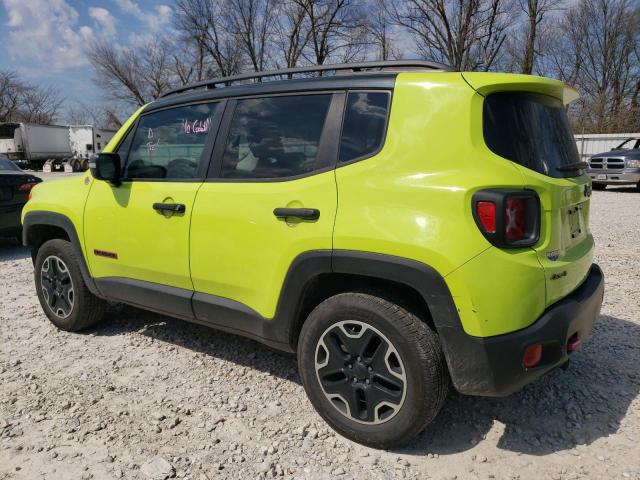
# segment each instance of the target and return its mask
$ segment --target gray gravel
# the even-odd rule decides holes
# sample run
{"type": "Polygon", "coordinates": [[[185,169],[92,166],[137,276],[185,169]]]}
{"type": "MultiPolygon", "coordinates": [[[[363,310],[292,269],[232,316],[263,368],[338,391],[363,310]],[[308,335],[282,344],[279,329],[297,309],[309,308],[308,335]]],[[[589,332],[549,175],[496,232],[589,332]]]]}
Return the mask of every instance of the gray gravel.
{"type": "Polygon", "coordinates": [[[392,479],[397,478],[476,479],[509,479],[640,478],[640,216],[640,195],[628,189],[593,193],[591,224],[597,243],[597,259],[606,273],[607,285],[603,313],[589,342],[574,356],[568,371],[559,370],[505,399],[469,398],[452,392],[438,418],[411,447],[393,451],[376,451],[345,440],[329,429],[311,407],[300,384],[294,357],[278,353],[254,342],[125,306],[112,307],[104,324],[82,335],[57,331],[42,314],[32,286],[32,266],[26,251],[8,241],[0,242],[0,479],[63,479],[164,478],[171,475],[198,480],[220,478],[392,479]]]}

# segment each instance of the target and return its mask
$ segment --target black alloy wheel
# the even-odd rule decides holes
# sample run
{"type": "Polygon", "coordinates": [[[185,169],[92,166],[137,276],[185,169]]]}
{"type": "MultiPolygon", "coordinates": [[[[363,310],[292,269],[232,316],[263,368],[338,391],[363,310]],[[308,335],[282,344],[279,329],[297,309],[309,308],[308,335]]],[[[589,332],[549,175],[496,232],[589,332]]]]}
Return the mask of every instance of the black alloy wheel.
{"type": "Polygon", "coordinates": [[[402,360],[388,338],[377,329],[360,321],[348,320],[334,324],[325,331],[317,345],[316,354],[316,371],[319,382],[327,398],[340,413],[357,422],[371,424],[377,424],[390,420],[401,409],[406,393],[406,376],[402,360]]]}
{"type": "Polygon", "coordinates": [[[42,291],[46,304],[53,314],[61,318],[65,318],[69,316],[73,309],[75,293],[73,281],[70,274],[69,269],[62,259],[56,256],[52,255],[46,258],[43,263],[40,272],[40,282],[42,291]]]}

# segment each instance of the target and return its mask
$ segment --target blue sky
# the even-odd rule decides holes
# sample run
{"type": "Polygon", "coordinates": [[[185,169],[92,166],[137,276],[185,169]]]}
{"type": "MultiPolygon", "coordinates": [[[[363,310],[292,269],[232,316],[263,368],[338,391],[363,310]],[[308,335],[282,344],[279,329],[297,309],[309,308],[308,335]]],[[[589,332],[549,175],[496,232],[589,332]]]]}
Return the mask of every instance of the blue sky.
{"type": "Polygon", "coordinates": [[[88,104],[101,103],[103,99],[101,93],[92,81],[93,71],[84,52],[87,42],[96,37],[122,45],[133,45],[154,34],[170,27],[173,13],[172,0],[0,0],[0,69],[16,71],[24,78],[35,84],[56,86],[69,103],[78,100],[88,104]]]}

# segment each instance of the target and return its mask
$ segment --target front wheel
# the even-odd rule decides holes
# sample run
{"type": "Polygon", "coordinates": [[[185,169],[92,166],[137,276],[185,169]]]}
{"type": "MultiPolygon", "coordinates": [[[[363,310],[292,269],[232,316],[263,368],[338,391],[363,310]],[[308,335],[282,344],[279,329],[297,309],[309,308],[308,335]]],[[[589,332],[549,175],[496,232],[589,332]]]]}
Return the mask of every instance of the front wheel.
{"type": "Polygon", "coordinates": [[[39,249],[36,258],[34,276],[37,295],[44,312],[51,322],[61,329],[67,331],[78,331],[94,325],[100,321],[106,308],[106,303],[91,293],[86,286],[81,274],[76,254],[72,246],[68,241],[60,239],[54,239],[46,242],[39,249]]]}
{"type": "Polygon", "coordinates": [[[444,402],[448,389],[449,379],[444,358],[437,335],[421,320],[397,305],[375,296],[359,293],[345,293],[329,298],[316,307],[303,325],[298,348],[298,361],[303,385],[315,409],[332,428],[353,441],[376,448],[390,448],[409,442],[433,420],[444,402]]]}

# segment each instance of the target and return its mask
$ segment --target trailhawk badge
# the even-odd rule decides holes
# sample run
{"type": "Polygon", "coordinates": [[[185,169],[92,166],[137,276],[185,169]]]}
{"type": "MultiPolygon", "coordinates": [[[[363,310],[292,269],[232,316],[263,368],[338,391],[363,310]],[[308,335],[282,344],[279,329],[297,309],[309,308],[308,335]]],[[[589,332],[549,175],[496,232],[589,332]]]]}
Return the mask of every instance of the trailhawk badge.
{"type": "Polygon", "coordinates": [[[549,251],[546,253],[547,257],[550,261],[557,261],[560,256],[560,251],[558,250],[552,250],[554,251],[549,251]]]}

